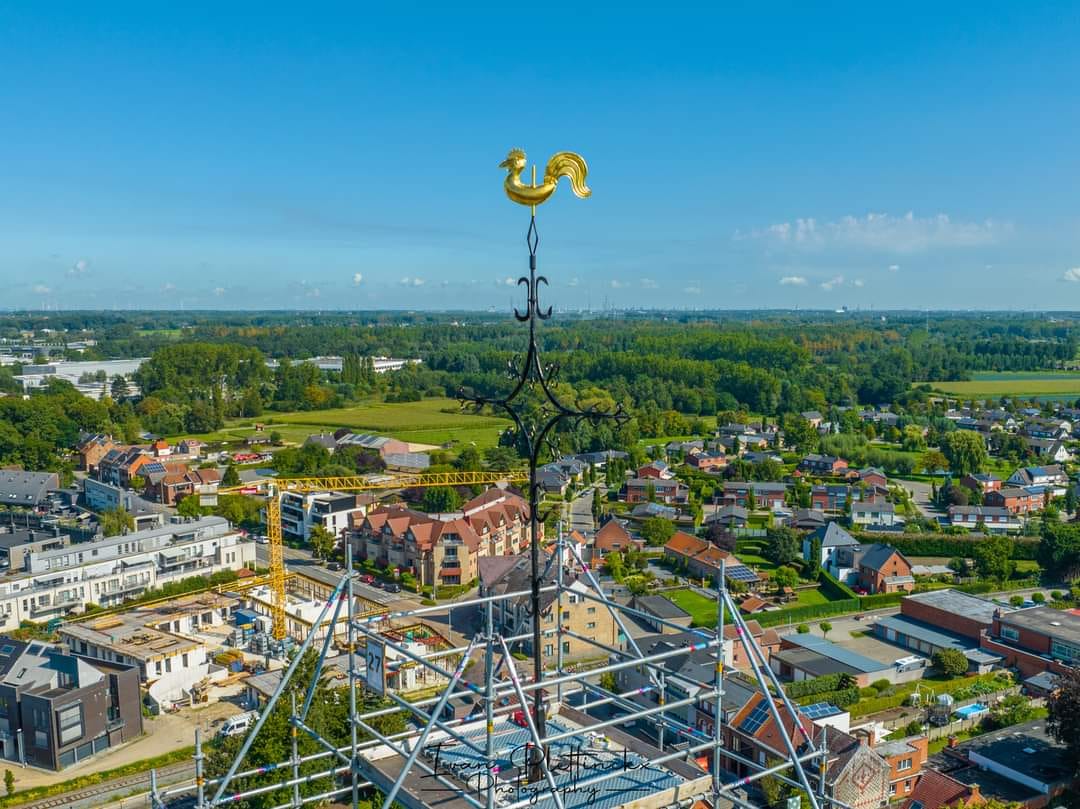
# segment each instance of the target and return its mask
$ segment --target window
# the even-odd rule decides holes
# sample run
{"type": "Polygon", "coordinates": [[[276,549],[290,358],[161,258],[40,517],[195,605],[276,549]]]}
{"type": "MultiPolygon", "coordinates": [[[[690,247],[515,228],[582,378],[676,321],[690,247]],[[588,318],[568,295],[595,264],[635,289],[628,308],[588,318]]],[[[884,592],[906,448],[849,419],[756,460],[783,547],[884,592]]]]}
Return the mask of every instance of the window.
{"type": "Polygon", "coordinates": [[[594,615],[596,612],[596,607],[591,606],[587,608],[587,614],[590,615],[594,615]]]}
{"type": "Polygon", "coordinates": [[[570,611],[568,610],[564,610],[562,614],[563,619],[565,620],[569,620],[571,616],[570,611]]]}
{"type": "Polygon", "coordinates": [[[189,663],[189,657],[188,653],[183,653],[182,656],[182,663],[185,668],[188,667],[189,663]]]}
{"type": "Polygon", "coordinates": [[[82,708],[80,702],[60,709],[57,713],[57,717],[59,729],[59,741],[62,746],[75,741],[83,736],[83,729],[82,708]]]}
{"type": "Polygon", "coordinates": [[[549,657],[554,653],[554,648],[552,644],[548,644],[544,646],[544,651],[543,653],[545,657],[549,657]]]}
{"type": "Polygon", "coordinates": [[[565,640],[562,644],[562,649],[563,653],[569,653],[570,651],[570,642],[565,640]]]}
{"type": "Polygon", "coordinates": [[[1056,658],[1069,662],[1080,660],[1080,646],[1053,638],[1051,645],[1051,655],[1056,658]]]}
{"type": "Polygon", "coordinates": [[[1019,632],[1016,628],[1004,625],[1001,626],[1001,634],[1002,638],[1012,641],[1019,641],[1019,632]]]}
{"type": "Polygon", "coordinates": [[[41,730],[36,730],[34,734],[34,742],[36,748],[43,749],[48,749],[48,737],[46,732],[41,730]]]}
{"type": "Polygon", "coordinates": [[[596,627],[596,622],[588,622],[586,625],[586,629],[595,629],[596,627]]]}
{"type": "Polygon", "coordinates": [[[896,792],[896,785],[894,784],[890,784],[889,789],[889,796],[895,796],[896,792]]]}
{"type": "Polygon", "coordinates": [[[171,673],[172,669],[171,658],[165,658],[165,669],[166,673],[171,673]]]}
{"type": "Polygon", "coordinates": [[[902,759],[898,764],[896,768],[900,771],[910,769],[912,766],[912,758],[902,759]]]}

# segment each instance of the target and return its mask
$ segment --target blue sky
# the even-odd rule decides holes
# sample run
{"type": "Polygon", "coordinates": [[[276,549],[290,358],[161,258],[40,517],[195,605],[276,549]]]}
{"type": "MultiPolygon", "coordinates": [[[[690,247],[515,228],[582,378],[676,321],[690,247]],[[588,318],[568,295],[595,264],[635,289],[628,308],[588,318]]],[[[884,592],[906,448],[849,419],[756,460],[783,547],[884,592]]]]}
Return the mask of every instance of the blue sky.
{"type": "Polygon", "coordinates": [[[553,279],[548,300],[560,306],[980,308],[1080,308],[1080,48],[1078,4],[772,5],[635,10],[622,5],[393,5],[395,12],[353,5],[0,4],[0,306],[42,308],[504,308],[517,298],[512,282],[525,266],[526,211],[502,196],[500,161],[516,145],[541,165],[558,149],[578,150],[589,160],[592,198],[579,201],[564,186],[539,212],[541,269],[553,279]]]}

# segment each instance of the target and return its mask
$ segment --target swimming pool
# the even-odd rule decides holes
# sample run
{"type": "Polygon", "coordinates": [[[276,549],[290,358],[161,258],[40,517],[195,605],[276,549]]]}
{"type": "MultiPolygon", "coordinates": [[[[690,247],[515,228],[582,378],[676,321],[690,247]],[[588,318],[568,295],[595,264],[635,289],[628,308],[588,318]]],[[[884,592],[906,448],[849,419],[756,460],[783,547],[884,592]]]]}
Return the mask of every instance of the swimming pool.
{"type": "Polygon", "coordinates": [[[980,703],[975,703],[955,710],[955,714],[962,720],[970,719],[981,714],[986,712],[988,710],[987,706],[980,703]]]}

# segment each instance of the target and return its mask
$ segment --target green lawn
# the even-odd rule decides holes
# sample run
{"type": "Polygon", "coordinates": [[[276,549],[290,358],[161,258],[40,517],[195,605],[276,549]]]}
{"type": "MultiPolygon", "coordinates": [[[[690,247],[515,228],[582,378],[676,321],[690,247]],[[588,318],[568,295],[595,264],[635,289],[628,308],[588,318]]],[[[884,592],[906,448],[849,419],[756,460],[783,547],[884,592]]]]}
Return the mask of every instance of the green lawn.
{"type": "Polygon", "coordinates": [[[278,431],[286,442],[302,443],[308,435],[321,431],[330,432],[342,428],[388,435],[405,441],[439,446],[450,441],[462,446],[473,443],[482,448],[496,445],[499,434],[511,423],[507,419],[485,415],[476,415],[459,411],[457,401],[446,398],[433,398],[417,402],[395,403],[375,402],[354,407],[315,411],[267,412],[258,418],[231,419],[221,431],[193,436],[176,436],[171,438],[192,437],[207,441],[240,441],[253,434],[256,422],[265,425],[267,431],[278,431]]]}
{"type": "Polygon", "coordinates": [[[716,626],[717,609],[715,600],[709,599],[694,591],[688,589],[675,591],[665,594],[671,601],[691,615],[693,626],[712,627],[716,626]]]}
{"type": "Polygon", "coordinates": [[[961,397],[981,399],[1011,396],[1022,398],[1056,396],[1063,398],[1080,397],[1080,373],[1056,371],[1039,372],[977,372],[972,374],[973,379],[965,381],[943,381],[930,383],[935,390],[961,397]]]}
{"type": "Polygon", "coordinates": [[[797,599],[786,606],[791,607],[818,606],[829,603],[830,600],[821,592],[819,588],[815,587],[796,591],[797,599]]]}

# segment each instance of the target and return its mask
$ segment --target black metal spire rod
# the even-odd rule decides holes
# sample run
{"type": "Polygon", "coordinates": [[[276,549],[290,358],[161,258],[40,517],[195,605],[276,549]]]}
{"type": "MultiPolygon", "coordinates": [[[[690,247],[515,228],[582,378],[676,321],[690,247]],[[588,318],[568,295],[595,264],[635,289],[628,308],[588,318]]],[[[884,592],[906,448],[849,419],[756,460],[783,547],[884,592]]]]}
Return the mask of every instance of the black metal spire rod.
{"type": "MultiPolygon", "coordinates": [[[[462,402],[479,409],[486,405],[505,411],[514,423],[516,434],[526,453],[529,471],[528,493],[530,538],[532,639],[535,683],[543,680],[542,635],[540,625],[542,579],[545,571],[540,561],[540,489],[537,479],[537,471],[544,448],[549,447],[554,455],[557,450],[552,441],[552,431],[565,419],[570,419],[576,428],[584,420],[596,423],[603,419],[612,419],[620,426],[630,418],[619,403],[613,411],[602,410],[597,407],[581,410],[565,404],[550,385],[558,370],[555,365],[544,367],[537,337],[538,322],[551,318],[552,308],[540,309],[539,284],[549,284],[545,277],[537,274],[537,251],[539,240],[534,209],[526,236],[529,253],[529,276],[519,278],[517,283],[527,287],[527,306],[524,313],[514,308],[516,321],[528,323],[529,334],[526,355],[519,368],[510,363],[509,371],[516,384],[503,399],[468,395],[463,391],[458,393],[462,402]],[[539,417],[533,422],[527,423],[525,410],[517,400],[527,387],[540,394],[541,403],[539,417]]],[[[534,689],[533,714],[540,738],[545,738],[546,726],[542,688],[534,689]]],[[[542,778],[540,762],[544,760],[547,750],[537,749],[531,759],[528,778],[531,783],[542,778]]]]}

